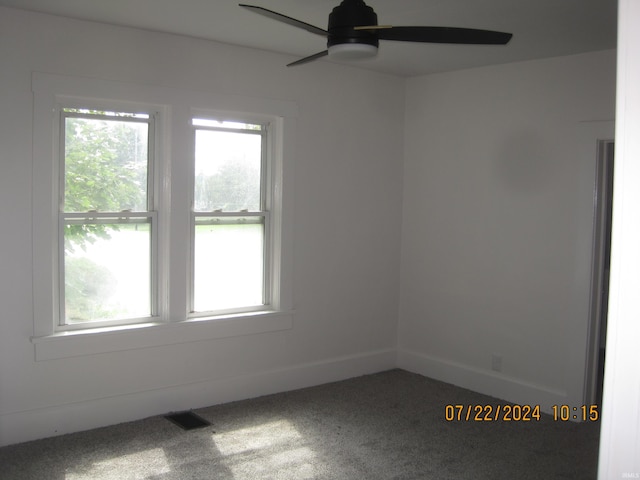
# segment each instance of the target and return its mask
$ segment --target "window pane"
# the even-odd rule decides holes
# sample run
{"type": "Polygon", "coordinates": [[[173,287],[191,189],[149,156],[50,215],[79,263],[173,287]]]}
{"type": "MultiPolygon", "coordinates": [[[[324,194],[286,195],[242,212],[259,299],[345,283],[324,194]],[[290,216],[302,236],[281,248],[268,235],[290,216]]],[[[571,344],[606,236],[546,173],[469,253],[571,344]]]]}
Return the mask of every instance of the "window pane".
{"type": "Polygon", "coordinates": [[[262,217],[232,218],[222,218],[216,219],[196,217],[194,261],[194,311],[199,312],[263,305],[263,250],[264,225],[262,217]]]}
{"type": "Polygon", "coordinates": [[[64,283],[64,301],[65,323],[73,323],[146,317],[151,316],[150,281],[150,225],[146,219],[145,223],[127,224],[104,223],[88,224],[65,224],[64,283]]]}
{"type": "Polygon", "coordinates": [[[210,212],[218,210],[230,212],[238,212],[243,210],[254,211],[261,211],[261,180],[262,135],[222,131],[196,130],[194,211],[199,212],[210,212]]]}
{"type": "Polygon", "coordinates": [[[82,118],[66,117],[65,122],[64,183],[64,212],[84,212],[93,210],[104,212],[117,212],[125,210],[138,211],[147,211],[147,203],[148,130],[148,123],[100,118],[82,118]]]}

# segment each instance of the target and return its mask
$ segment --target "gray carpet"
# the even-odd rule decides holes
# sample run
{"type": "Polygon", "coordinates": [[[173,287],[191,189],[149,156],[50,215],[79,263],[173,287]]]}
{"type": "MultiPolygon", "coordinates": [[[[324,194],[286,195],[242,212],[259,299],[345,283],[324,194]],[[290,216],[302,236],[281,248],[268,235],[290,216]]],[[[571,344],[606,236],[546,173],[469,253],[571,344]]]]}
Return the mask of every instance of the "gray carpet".
{"type": "Polygon", "coordinates": [[[401,370],[394,370],[336,383],[200,409],[195,412],[211,422],[211,426],[185,431],[161,416],[124,424],[0,448],[0,478],[4,480],[90,480],[281,479],[327,479],[372,480],[445,479],[501,480],[596,479],[599,425],[556,422],[546,415],[538,422],[446,422],[445,404],[505,404],[495,399],[401,370]]]}

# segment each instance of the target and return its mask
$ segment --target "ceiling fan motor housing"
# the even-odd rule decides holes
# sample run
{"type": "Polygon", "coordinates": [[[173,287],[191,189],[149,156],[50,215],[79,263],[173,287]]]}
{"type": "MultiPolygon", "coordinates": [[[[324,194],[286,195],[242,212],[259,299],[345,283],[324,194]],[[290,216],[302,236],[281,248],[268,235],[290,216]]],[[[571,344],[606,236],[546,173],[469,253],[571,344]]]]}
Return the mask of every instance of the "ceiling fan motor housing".
{"type": "Polygon", "coordinates": [[[339,6],[335,7],[329,16],[327,47],[344,44],[363,44],[373,46],[377,48],[379,45],[378,35],[374,32],[365,30],[354,30],[353,27],[358,26],[377,26],[377,15],[372,8],[367,5],[361,0],[343,0],[339,6]]]}

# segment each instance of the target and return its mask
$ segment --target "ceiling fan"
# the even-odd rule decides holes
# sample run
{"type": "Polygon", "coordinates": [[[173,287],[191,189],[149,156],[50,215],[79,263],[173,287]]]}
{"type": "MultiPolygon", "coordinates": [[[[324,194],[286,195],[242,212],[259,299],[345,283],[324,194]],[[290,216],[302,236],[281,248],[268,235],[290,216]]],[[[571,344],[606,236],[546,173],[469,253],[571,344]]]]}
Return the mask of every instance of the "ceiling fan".
{"type": "Polygon", "coordinates": [[[412,42],[487,45],[506,45],[510,40],[513,34],[493,31],[463,28],[432,26],[404,26],[378,25],[376,12],[362,0],[343,0],[329,15],[328,26],[326,30],[307,23],[262,7],[244,4],[238,5],[254,12],[267,17],[327,38],[327,49],[286,65],[293,66],[307,63],[328,55],[333,58],[347,60],[370,58],[378,53],[379,40],[390,40],[412,42]]]}

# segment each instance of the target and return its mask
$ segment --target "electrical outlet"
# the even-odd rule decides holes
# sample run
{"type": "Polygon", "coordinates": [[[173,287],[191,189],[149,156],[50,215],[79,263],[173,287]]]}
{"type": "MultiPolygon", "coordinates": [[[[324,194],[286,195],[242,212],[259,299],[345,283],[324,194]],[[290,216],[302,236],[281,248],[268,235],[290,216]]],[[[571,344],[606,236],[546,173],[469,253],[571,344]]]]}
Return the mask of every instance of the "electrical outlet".
{"type": "Polygon", "coordinates": [[[501,372],[502,370],[502,355],[495,353],[493,354],[492,355],[492,363],[491,367],[493,371],[501,372]]]}

